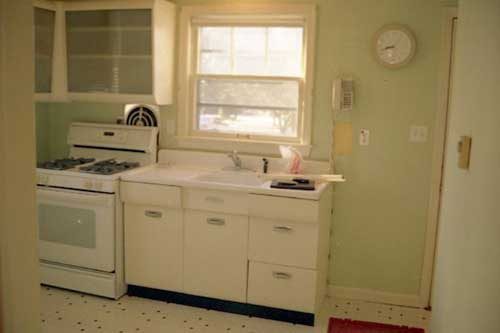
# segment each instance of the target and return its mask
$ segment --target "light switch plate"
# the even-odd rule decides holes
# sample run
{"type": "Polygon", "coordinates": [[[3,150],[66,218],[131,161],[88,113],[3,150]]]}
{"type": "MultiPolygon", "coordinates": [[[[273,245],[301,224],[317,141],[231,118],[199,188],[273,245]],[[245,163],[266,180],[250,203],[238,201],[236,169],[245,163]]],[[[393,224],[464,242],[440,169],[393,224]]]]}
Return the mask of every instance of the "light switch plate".
{"type": "Polygon", "coordinates": [[[412,125],[410,128],[409,141],[413,143],[422,143],[427,142],[428,136],[428,127],[426,126],[422,126],[412,125]]]}
{"type": "Polygon", "coordinates": [[[362,146],[367,146],[369,145],[370,137],[370,131],[367,129],[362,129],[360,130],[359,139],[359,144],[362,146]]]}

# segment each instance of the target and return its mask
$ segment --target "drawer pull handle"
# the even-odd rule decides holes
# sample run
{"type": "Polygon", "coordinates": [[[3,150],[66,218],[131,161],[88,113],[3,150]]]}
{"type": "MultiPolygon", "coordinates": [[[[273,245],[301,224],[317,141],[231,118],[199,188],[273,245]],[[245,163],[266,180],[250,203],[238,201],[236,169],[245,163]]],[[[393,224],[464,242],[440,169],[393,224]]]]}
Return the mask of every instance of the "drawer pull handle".
{"type": "Polygon", "coordinates": [[[274,231],[279,232],[289,232],[293,231],[293,228],[292,227],[279,225],[280,226],[274,226],[273,229],[274,231]]]}
{"type": "Polygon", "coordinates": [[[274,278],[279,279],[291,279],[292,277],[293,276],[289,273],[283,272],[277,272],[275,271],[272,273],[274,278]]]}
{"type": "Polygon", "coordinates": [[[161,218],[163,214],[161,213],[163,212],[155,211],[146,210],[144,214],[145,214],[145,216],[152,218],[161,218]]]}
{"type": "Polygon", "coordinates": [[[224,203],[224,199],[219,197],[211,196],[207,196],[206,198],[205,196],[205,201],[213,203],[224,203]]]}
{"type": "Polygon", "coordinates": [[[208,224],[220,226],[225,225],[225,219],[221,218],[207,218],[207,220],[206,220],[208,224]]]}

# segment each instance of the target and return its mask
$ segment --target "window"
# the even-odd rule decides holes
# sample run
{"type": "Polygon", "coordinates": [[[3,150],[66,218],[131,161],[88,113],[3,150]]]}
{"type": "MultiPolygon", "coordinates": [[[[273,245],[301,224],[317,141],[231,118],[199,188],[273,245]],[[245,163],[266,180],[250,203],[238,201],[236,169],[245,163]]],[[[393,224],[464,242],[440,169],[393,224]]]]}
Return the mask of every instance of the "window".
{"type": "Polygon", "coordinates": [[[180,136],[202,139],[223,139],[227,141],[249,141],[275,144],[284,142],[300,145],[309,145],[311,73],[312,64],[308,60],[312,51],[314,7],[302,5],[284,5],[280,7],[272,6],[239,8],[235,14],[235,8],[198,6],[182,8],[180,69],[179,128],[180,136]]]}

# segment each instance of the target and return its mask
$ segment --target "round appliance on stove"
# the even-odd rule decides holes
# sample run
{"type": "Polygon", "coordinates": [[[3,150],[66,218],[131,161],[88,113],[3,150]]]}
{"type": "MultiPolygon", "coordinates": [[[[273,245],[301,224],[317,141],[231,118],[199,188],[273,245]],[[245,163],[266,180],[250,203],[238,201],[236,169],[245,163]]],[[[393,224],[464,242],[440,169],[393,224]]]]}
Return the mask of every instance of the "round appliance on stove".
{"type": "Polygon", "coordinates": [[[155,127],[159,127],[159,108],[153,105],[139,104],[134,104],[130,105],[125,105],[125,112],[124,116],[126,125],[137,126],[155,127]]]}

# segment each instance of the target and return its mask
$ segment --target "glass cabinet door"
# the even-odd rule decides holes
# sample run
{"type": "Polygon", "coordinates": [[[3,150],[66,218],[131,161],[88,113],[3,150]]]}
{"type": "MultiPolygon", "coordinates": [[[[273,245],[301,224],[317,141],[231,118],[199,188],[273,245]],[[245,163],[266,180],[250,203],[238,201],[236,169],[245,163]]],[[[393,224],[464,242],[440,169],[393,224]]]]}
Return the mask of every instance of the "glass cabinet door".
{"type": "Polygon", "coordinates": [[[51,93],[54,40],[55,18],[55,11],[34,7],[34,24],[35,46],[35,93],[51,93]]]}
{"type": "Polygon", "coordinates": [[[68,72],[68,92],[73,93],[90,93],[94,92],[120,94],[152,94],[152,33],[151,28],[152,14],[150,9],[127,9],[123,10],[102,10],[66,11],[67,56],[68,72]]]}

